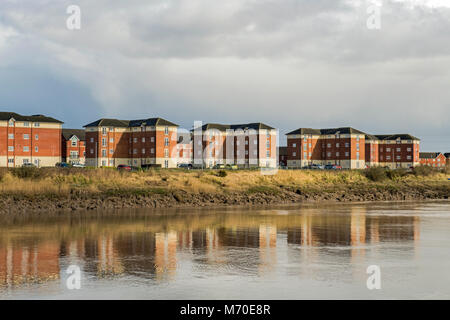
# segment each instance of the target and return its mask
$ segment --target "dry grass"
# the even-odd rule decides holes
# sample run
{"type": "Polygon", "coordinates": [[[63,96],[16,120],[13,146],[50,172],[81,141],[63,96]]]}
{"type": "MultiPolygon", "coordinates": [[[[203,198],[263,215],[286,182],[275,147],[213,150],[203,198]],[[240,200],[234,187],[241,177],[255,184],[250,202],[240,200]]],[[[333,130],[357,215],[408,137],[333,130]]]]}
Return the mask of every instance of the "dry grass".
{"type": "MultiPolygon", "coordinates": [[[[246,192],[262,187],[274,189],[287,188],[310,187],[314,189],[328,188],[334,186],[370,185],[376,183],[367,179],[362,171],[328,171],[280,170],[276,175],[263,175],[257,170],[250,170],[228,171],[226,177],[218,177],[215,171],[154,170],[139,172],[121,172],[111,169],[63,169],[52,168],[48,169],[40,169],[26,177],[18,176],[17,172],[5,170],[0,171],[0,195],[14,195],[18,194],[27,196],[44,195],[66,196],[73,192],[83,192],[91,194],[111,193],[116,191],[139,190],[149,190],[154,189],[170,191],[182,190],[189,193],[209,193],[246,192]]],[[[409,174],[395,180],[388,180],[383,184],[406,184],[443,183],[450,177],[448,173],[438,173],[431,176],[422,177],[409,174]]]]}

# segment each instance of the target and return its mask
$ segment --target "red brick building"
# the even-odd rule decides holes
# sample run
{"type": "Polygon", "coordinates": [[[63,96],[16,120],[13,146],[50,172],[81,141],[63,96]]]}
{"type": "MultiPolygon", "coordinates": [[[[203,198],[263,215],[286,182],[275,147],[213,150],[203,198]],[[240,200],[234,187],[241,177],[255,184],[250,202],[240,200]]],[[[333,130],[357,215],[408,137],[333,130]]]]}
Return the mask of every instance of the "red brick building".
{"type": "Polygon", "coordinates": [[[0,112],[0,167],[19,167],[25,164],[31,163],[39,167],[54,166],[56,163],[61,161],[61,156],[62,122],[53,118],[42,115],[25,116],[12,112],[0,112]]]}
{"type": "Polygon", "coordinates": [[[208,123],[204,125],[195,125],[193,132],[193,165],[197,167],[204,167],[208,168],[218,164],[224,164],[237,165],[244,168],[257,167],[266,167],[275,168],[277,165],[277,133],[276,129],[262,123],[253,123],[233,125],[208,123]]]}
{"type": "Polygon", "coordinates": [[[450,166],[450,153],[445,153],[444,155],[446,158],[446,165],[449,166],[450,166]]]}
{"type": "Polygon", "coordinates": [[[153,118],[137,120],[129,120],[107,119],[102,118],[85,126],[86,130],[86,165],[95,167],[106,166],[116,167],[120,165],[146,166],[159,165],[164,168],[174,168],[177,164],[177,131],[178,125],[161,118],[153,118]]]}
{"type": "Polygon", "coordinates": [[[86,159],[85,158],[86,154],[85,149],[85,141],[86,143],[85,134],[85,130],[81,129],[62,129],[62,161],[73,164],[78,163],[84,164],[86,159]]]}
{"type": "Polygon", "coordinates": [[[278,156],[279,166],[286,167],[287,165],[287,156],[288,154],[287,147],[285,146],[278,148],[278,156]]]}
{"type": "Polygon", "coordinates": [[[370,150],[374,150],[372,159],[372,154],[368,155],[366,153],[366,161],[369,156],[371,157],[368,166],[380,166],[392,168],[408,168],[420,165],[419,162],[420,139],[408,134],[394,134],[390,135],[373,135],[371,140],[367,140],[370,144],[370,150]],[[375,152],[378,148],[378,154],[375,152]]]}
{"type": "Polygon", "coordinates": [[[325,165],[329,164],[338,165],[348,169],[356,169],[365,167],[365,140],[366,134],[363,132],[350,127],[344,127],[342,128],[322,129],[300,128],[287,134],[287,166],[291,168],[302,168],[312,164],[316,164],[325,165]]]}
{"type": "Polygon", "coordinates": [[[189,132],[184,132],[186,133],[178,134],[177,151],[177,165],[184,164],[192,164],[193,160],[193,143],[191,135],[189,132]]]}
{"type": "Polygon", "coordinates": [[[439,152],[422,152],[419,154],[420,160],[420,164],[423,165],[431,166],[437,168],[445,167],[447,162],[445,155],[439,152]]]}

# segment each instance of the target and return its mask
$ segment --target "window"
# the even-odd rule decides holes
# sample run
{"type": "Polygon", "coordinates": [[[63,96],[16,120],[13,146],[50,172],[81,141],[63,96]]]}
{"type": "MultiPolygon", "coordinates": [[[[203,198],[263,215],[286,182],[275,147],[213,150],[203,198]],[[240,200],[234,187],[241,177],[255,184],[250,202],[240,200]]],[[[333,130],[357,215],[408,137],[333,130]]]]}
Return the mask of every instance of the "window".
{"type": "Polygon", "coordinates": [[[145,143],[145,137],[142,137],[142,142],[145,143]]]}
{"type": "Polygon", "coordinates": [[[303,146],[304,149],[308,148],[307,147],[307,143],[304,143],[303,146]]]}
{"type": "Polygon", "coordinates": [[[256,157],[257,155],[257,150],[254,150],[253,153],[256,157]]]}
{"type": "Polygon", "coordinates": [[[102,134],[105,135],[106,135],[107,131],[107,129],[106,128],[102,128],[102,134]]]}
{"type": "Polygon", "coordinates": [[[14,139],[14,134],[8,134],[8,139],[14,139]]]}
{"type": "Polygon", "coordinates": [[[14,159],[13,158],[9,158],[8,161],[8,163],[14,163],[14,159]]]}
{"type": "Polygon", "coordinates": [[[349,147],[349,143],[347,143],[349,142],[345,143],[345,147],[348,148],[349,147]]]}
{"type": "Polygon", "coordinates": [[[401,152],[401,148],[397,148],[396,150],[397,152],[401,152]]]}
{"type": "Polygon", "coordinates": [[[170,133],[169,132],[169,130],[168,126],[166,126],[164,132],[166,134],[170,133]]]}
{"type": "MultiPolygon", "coordinates": [[[[386,156],[386,160],[390,160],[392,158],[390,156],[386,156]]],[[[382,157],[381,156],[381,158],[382,158],[382,157]]]]}
{"type": "Polygon", "coordinates": [[[349,152],[345,152],[345,156],[348,157],[349,156],[349,152]]]}
{"type": "Polygon", "coordinates": [[[336,157],[339,157],[340,154],[338,153],[340,152],[336,152],[336,157]]]}
{"type": "Polygon", "coordinates": [[[169,166],[169,161],[167,160],[165,160],[164,163],[165,168],[168,168],[169,166]]]}
{"type": "MultiPolygon", "coordinates": [[[[257,140],[255,140],[257,139],[253,140],[254,144],[257,145],[257,140]]],[[[233,143],[233,142],[232,141],[232,143],[233,143]]]]}
{"type": "Polygon", "coordinates": [[[39,140],[39,137],[37,133],[35,136],[35,140],[39,140]]]}
{"type": "Polygon", "coordinates": [[[106,150],[104,149],[102,149],[102,157],[106,157],[107,155],[106,150]]]}
{"type": "Polygon", "coordinates": [[[137,154],[137,149],[133,149],[133,154],[137,154]]]}
{"type": "Polygon", "coordinates": [[[133,138],[133,143],[137,143],[137,138],[133,138]]]}
{"type": "Polygon", "coordinates": [[[145,154],[145,148],[142,148],[141,152],[142,150],[142,154],[145,154]]]}
{"type": "Polygon", "coordinates": [[[407,160],[411,160],[411,156],[409,154],[407,157],[407,160]]]}
{"type": "Polygon", "coordinates": [[[270,148],[270,141],[267,141],[266,146],[269,150],[270,148]]]}
{"type": "Polygon", "coordinates": [[[358,142],[357,144],[356,142],[356,149],[359,150],[359,146],[360,147],[358,142]]]}
{"type": "Polygon", "coordinates": [[[29,140],[29,135],[27,134],[23,134],[23,139],[25,140],[29,140]]]}
{"type": "Polygon", "coordinates": [[[106,160],[102,160],[102,166],[106,166],[106,162],[107,164],[106,160]]]}
{"type": "Polygon", "coordinates": [[[245,150],[245,155],[248,155],[248,150],[245,150]]]}
{"type": "Polygon", "coordinates": [[[391,149],[390,148],[386,148],[386,152],[391,152],[391,149]]]}
{"type": "Polygon", "coordinates": [[[102,138],[102,146],[106,146],[107,145],[106,138],[102,138]]]}
{"type": "Polygon", "coordinates": [[[154,154],[154,148],[151,148],[150,152],[153,154],[154,154]]]}
{"type": "Polygon", "coordinates": [[[168,149],[164,149],[164,157],[169,157],[169,150],[168,149]]]}
{"type": "Polygon", "coordinates": [[[75,139],[71,141],[71,146],[75,147],[76,145],[77,147],[77,139],[76,141],[75,139]]]}
{"type": "Polygon", "coordinates": [[[293,143],[292,146],[293,147],[295,148],[296,147],[296,143],[293,143]]]}
{"type": "Polygon", "coordinates": [[[292,155],[294,158],[296,156],[296,152],[293,152],[292,155]]]}
{"type": "MultiPolygon", "coordinates": [[[[151,137],[150,141],[152,142],[156,141],[154,139],[154,137],[151,137]]],[[[200,141],[199,142],[200,144],[200,141]]]]}
{"type": "Polygon", "coordinates": [[[29,163],[29,159],[23,159],[23,164],[25,164],[29,163]]]}
{"type": "Polygon", "coordinates": [[[70,151],[70,158],[73,159],[78,159],[78,152],[76,151],[70,151]]]}
{"type": "Polygon", "coordinates": [[[110,138],[110,142],[109,140],[110,143],[114,143],[114,138],[110,138]]]}
{"type": "Polygon", "coordinates": [[[14,126],[14,120],[10,120],[9,122],[9,126],[14,126]]]}
{"type": "Polygon", "coordinates": [[[94,142],[94,138],[91,137],[90,140],[91,144],[92,143],[94,142]]]}
{"type": "Polygon", "coordinates": [[[29,152],[29,147],[28,146],[24,146],[23,148],[23,152],[29,152]]]}
{"type": "Polygon", "coordinates": [[[397,160],[400,160],[401,158],[401,156],[397,156],[397,160]]]}
{"type": "Polygon", "coordinates": [[[246,140],[245,143],[245,145],[248,145],[248,140],[246,140]]]}
{"type": "Polygon", "coordinates": [[[110,151],[110,154],[114,154],[114,149],[110,149],[109,153],[110,151]]]}
{"type": "Polygon", "coordinates": [[[34,127],[40,127],[40,123],[39,122],[35,122],[34,125],[34,127]]]}
{"type": "Polygon", "coordinates": [[[267,131],[267,138],[270,138],[270,133],[271,132],[267,131]]]}
{"type": "Polygon", "coordinates": [[[309,148],[313,147],[312,146],[311,142],[310,144],[309,142],[309,148]]]}
{"type": "Polygon", "coordinates": [[[407,149],[407,152],[411,152],[411,148],[409,146],[407,149]]]}
{"type": "Polygon", "coordinates": [[[327,148],[331,148],[331,144],[329,142],[327,145],[327,148]]]}
{"type": "Polygon", "coordinates": [[[307,141],[307,137],[305,135],[304,137],[304,141],[307,141]]]}
{"type": "Polygon", "coordinates": [[[360,141],[360,137],[358,135],[356,138],[356,141],[360,142],[358,141],[360,141]]]}
{"type": "Polygon", "coordinates": [[[35,146],[35,151],[37,154],[38,150],[38,146],[35,146]]]}
{"type": "Polygon", "coordinates": [[[14,151],[14,146],[8,146],[8,151],[14,151]]]}
{"type": "Polygon", "coordinates": [[[165,146],[169,146],[169,138],[166,137],[164,140],[164,144],[165,146]]]}
{"type": "Polygon", "coordinates": [[[29,127],[29,122],[24,122],[24,127],[29,127]]]}
{"type": "Polygon", "coordinates": [[[270,151],[268,150],[266,154],[267,158],[270,158],[270,151]]]}
{"type": "Polygon", "coordinates": [[[331,157],[331,152],[328,152],[327,155],[327,157],[331,157]]]}
{"type": "Polygon", "coordinates": [[[304,158],[307,158],[307,152],[304,152],[303,155],[304,158]]]}
{"type": "Polygon", "coordinates": [[[91,148],[90,151],[91,154],[94,154],[94,149],[91,148]]]}
{"type": "Polygon", "coordinates": [[[338,143],[336,143],[336,147],[339,148],[340,144],[338,143]]]}

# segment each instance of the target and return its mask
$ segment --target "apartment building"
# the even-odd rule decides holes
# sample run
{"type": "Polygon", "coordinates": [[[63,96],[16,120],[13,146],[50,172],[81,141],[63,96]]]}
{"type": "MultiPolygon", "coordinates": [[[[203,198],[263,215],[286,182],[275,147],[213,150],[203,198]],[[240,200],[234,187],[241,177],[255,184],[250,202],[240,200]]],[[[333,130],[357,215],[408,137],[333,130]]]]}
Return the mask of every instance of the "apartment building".
{"type": "Polygon", "coordinates": [[[72,164],[79,163],[84,164],[86,160],[86,156],[85,143],[86,142],[85,135],[85,130],[81,129],[62,129],[62,161],[72,164]]]}
{"type": "Polygon", "coordinates": [[[329,164],[338,165],[348,169],[357,169],[365,167],[365,140],[366,134],[363,132],[350,127],[345,127],[341,128],[321,129],[304,128],[300,128],[287,134],[287,166],[290,168],[301,168],[313,164],[317,164],[324,165],[329,164]]]}
{"type": "Polygon", "coordinates": [[[446,165],[447,160],[445,155],[439,152],[420,152],[419,155],[419,159],[420,165],[424,165],[431,166],[437,168],[445,167],[446,165]]]}
{"type": "Polygon", "coordinates": [[[11,112],[0,112],[0,167],[19,167],[25,164],[31,163],[39,167],[54,166],[56,163],[61,161],[61,152],[62,122],[56,119],[42,115],[36,115],[26,116],[11,112]]]}
{"type": "Polygon", "coordinates": [[[275,168],[277,165],[277,130],[265,124],[261,123],[235,124],[237,125],[207,123],[204,125],[195,124],[193,131],[193,166],[209,168],[217,164],[232,165],[237,165],[244,168],[257,167],[266,167],[275,168]]]}
{"type": "Polygon", "coordinates": [[[392,169],[397,168],[408,168],[420,165],[419,160],[420,139],[408,134],[393,134],[391,135],[373,135],[372,137],[368,142],[369,146],[366,144],[370,151],[370,155],[366,154],[366,161],[368,156],[370,157],[369,166],[379,166],[388,167],[392,169]]]}
{"type": "Polygon", "coordinates": [[[119,165],[131,165],[140,167],[147,166],[160,166],[164,168],[174,168],[177,164],[177,133],[178,125],[161,118],[153,118],[137,120],[130,120],[108,119],[103,118],[84,126],[86,131],[86,165],[98,167],[103,166],[117,167],[119,165]]]}
{"type": "Polygon", "coordinates": [[[191,133],[187,132],[183,133],[178,133],[177,150],[177,165],[184,164],[192,164],[193,160],[193,143],[191,135],[191,133]]]}
{"type": "Polygon", "coordinates": [[[285,146],[278,148],[278,156],[279,166],[284,167],[288,166],[287,165],[287,156],[288,154],[287,147],[285,146]]]}
{"type": "Polygon", "coordinates": [[[449,166],[450,166],[450,153],[445,153],[444,155],[446,158],[446,165],[449,166]]]}

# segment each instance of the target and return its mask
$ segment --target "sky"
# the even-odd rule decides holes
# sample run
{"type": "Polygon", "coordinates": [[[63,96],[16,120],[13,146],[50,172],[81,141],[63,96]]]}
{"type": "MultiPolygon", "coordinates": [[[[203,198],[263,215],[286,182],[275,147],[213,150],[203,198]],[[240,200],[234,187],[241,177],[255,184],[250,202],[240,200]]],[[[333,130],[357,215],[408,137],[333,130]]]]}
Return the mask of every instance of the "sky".
{"type": "Polygon", "coordinates": [[[422,139],[421,151],[450,152],[450,0],[94,0],[0,0],[0,111],[11,111],[23,114],[45,114],[64,121],[65,128],[78,128],[101,117],[128,119],[162,117],[188,129],[192,128],[194,121],[229,123],[263,122],[280,130],[280,145],[285,143],[285,134],[300,127],[327,128],[349,126],[374,134],[408,133],[422,139]],[[77,5],[81,11],[80,29],[70,30],[67,26],[69,5],[77,5]],[[372,21],[380,21],[379,28],[368,27],[368,21],[372,21]],[[379,16],[374,16],[373,5],[378,8],[379,16]]]}

